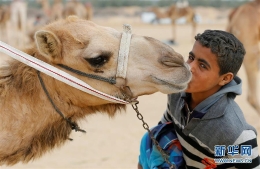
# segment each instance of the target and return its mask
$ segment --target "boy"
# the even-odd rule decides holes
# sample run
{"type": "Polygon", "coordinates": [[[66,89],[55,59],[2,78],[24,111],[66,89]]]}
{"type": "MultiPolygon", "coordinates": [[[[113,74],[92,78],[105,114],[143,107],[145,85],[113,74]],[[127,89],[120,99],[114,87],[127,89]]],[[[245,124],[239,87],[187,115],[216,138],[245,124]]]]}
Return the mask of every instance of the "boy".
{"type": "Polygon", "coordinates": [[[162,118],[160,123],[173,122],[175,131],[182,147],[183,156],[186,163],[186,168],[199,169],[228,168],[240,168],[245,169],[260,168],[256,134],[256,130],[246,122],[241,110],[234,100],[237,95],[242,94],[241,81],[236,75],[240,68],[245,54],[245,50],[241,42],[233,35],[224,31],[218,30],[208,30],[195,36],[195,42],[192,50],[189,54],[188,61],[192,74],[192,78],[185,92],[168,95],[168,100],[167,109],[162,118]]]}

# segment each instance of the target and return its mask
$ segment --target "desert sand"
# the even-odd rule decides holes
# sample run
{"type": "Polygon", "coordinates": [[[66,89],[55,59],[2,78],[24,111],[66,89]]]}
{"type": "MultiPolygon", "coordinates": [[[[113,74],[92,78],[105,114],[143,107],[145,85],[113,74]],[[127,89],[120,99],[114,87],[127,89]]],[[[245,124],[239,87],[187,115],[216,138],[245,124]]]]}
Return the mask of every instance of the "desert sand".
{"type": "MultiPolygon", "coordinates": [[[[88,132],[85,134],[72,132],[71,137],[74,141],[68,141],[64,146],[55,149],[51,152],[46,154],[41,158],[27,164],[18,164],[11,167],[4,166],[0,167],[2,169],[59,169],[57,168],[67,169],[135,169],[137,165],[139,152],[139,146],[140,140],[145,131],[140,120],[137,119],[135,111],[128,105],[126,112],[119,112],[114,118],[110,118],[106,115],[100,114],[89,116],[78,124],[88,132]]],[[[162,41],[171,39],[171,26],[167,24],[163,25],[155,25],[143,23],[139,17],[128,17],[119,16],[115,17],[108,17],[104,18],[100,17],[94,18],[93,21],[101,25],[112,27],[122,32],[122,26],[125,22],[131,25],[133,34],[136,34],[153,37],[162,41]]],[[[151,95],[139,97],[139,110],[150,127],[157,124],[166,108],[166,99],[167,95],[160,93],[156,93],[151,95]]],[[[224,30],[227,22],[226,17],[229,10],[219,10],[212,8],[196,8],[197,12],[201,17],[202,21],[198,25],[197,33],[201,33],[206,29],[217,29],[224,30]]],[[[239,73],[243,81],[243,94],[235,99],[241,107],[248,122],[257,129],[258,133],[260,132],[260,125],[259,121],[260,117],[252,108],[248,103],[246,99],[247,91],[247,81],[243,66],[239,73]]],[[[192,47],[194,41],[191,36],[191,26],[187,25],[177,25],[177,45],[172,45],[173,49],[180,53],[186,58],[192,47]]],[[[258,145],[260,142],[260,137],[258,134],[258,145]]],[[[5,57],[0,53],[1,59],[5,57]]],[[[260,83],[260,75],[259,80],[260,83]]]]}

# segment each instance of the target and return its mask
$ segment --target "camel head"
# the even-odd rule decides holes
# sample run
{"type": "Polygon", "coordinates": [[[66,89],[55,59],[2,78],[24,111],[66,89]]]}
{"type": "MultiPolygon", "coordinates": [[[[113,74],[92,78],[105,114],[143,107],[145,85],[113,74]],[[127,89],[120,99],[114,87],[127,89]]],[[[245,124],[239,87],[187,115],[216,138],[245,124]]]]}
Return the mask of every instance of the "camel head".
{"type": "MultiPolygon", "coordinates": [[[[145,37],[133,34],[131,40],[129,48],[129,56],[127,66],[126,78],[122,80],[122,78],[116,78],[119,50],[122,33],[114,29],[106,27],[100,26],[90,21],[82,20],[72,15],[65,20],[55,22],[44,27],[40,30],[36,32],[35,37],[37,48],[36,57],[37,57],[71,74],[84,81],[94,88],[108,94],[125,100],[135,98],[139,96],[151,94],[159,91],[166,94],[170,93],[179,92],[185,89],[191,77],[190,71],[182,56],[176,52],[170,47],[150,37],[145,37]],[[104,78],[116,80],[114,85],[108,82],[82,76],[65,68],[67,67],[82,72],[104,78]]],[[[104,104],[108,102],[85,93],[71,87],[70,89],[70,95],[64,97],[73,97],[78,98],[80,95],[81,99],[78,106],[94,106],[104,104]]],[[[68,91],[68,86],[59,82],[53,82],[60,86],[56,89],[62,93],[66,93],[61,90],[68,91]]]]}

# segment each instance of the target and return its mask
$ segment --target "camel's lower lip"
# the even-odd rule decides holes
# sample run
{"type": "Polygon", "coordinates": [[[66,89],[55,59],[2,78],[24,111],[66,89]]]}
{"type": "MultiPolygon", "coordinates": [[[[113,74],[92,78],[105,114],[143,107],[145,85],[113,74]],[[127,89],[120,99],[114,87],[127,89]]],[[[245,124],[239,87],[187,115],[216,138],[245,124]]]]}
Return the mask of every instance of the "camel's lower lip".
{"type": "Polygon", "coordinates": [[[167,86],[171,88],[174,88],[176,90],[182,91],[186,89],[187,85],[188,84],[175,84],[168,81],[162,80],[164,79],[160,79],[158,78],[153,76],[152,78],[154,82],[156,82],[158,84],[167,86]]]}
{"type": "Polygon", "coordinates": [[[133,97],[135,98],[131,98],[130,102],[133,103],[139,103],[138,99],[137,101],[138,97],[133,97]]]}
{"type": "Polygon", "coordinates": [[[136,99],[139,97],[132,97],[134,98],[123,99],[123,100],[128,102],[132,104],[138,103],[140,102],[136,99]]]}

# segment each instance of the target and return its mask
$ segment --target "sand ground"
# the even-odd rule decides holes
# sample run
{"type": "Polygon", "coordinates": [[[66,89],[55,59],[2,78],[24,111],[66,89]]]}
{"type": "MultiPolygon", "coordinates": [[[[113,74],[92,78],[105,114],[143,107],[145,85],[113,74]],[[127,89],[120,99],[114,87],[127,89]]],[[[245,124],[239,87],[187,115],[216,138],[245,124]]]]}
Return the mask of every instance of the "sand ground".
{"type": "MultiPolygon", "coordinates": [[[[140,140],[145,131],[142,126],[141,121],[137,119],[135,112],[129,104],[126,112],[122,112],[112,119],[105,115],[97,114],[88,117],[79,124],[84,129],[88,132],[85,134],[73,132],[71,136],[74,140],[67,142],[64,146],[60,147],[45,155],[40,159],[34,161],[27,164],[20,164],[10,167],[3,166],[2,169],[56,169],[60,168],[65,169],[125,169],[132,169],[136,168],[138,157],[140,140]]],[[[93,21],[101,25],[112,27],[120,31],[122,30],[122,24],[127,23],[131,24],[133,33],[141,35],[153,37],[162,41],[171,39],[171,25],[154,25],[142,23],[139,17],[131,18],[122,17],[121,16],[108,18],[94,18],[93,21]]],[[[160,119],[166,107],[166,95],[159,93],[151,95],[139,97],[139,109],[143,116],[145,121],[151,126],[155,126],[160,119]]],[[[226,21],[225,17],[228,11],[221,11],[211,8],[197,8],[202,17],[202,21],[198,26],[197,33],[203,32],[206,29],[217,29],[224,30],[226,25],[226,21]]],[[[246,75],[242,66],[240,73],[241,78],[244,80],[243,87],[243,94],[235,99],[242,109],[248,122],[252,125],[260,132],[260,125],[259,121],[260,117],[251,107],[246,100],[247,90],[247,86],[246,75]]],[[[191,27],[188,25],[177,25],[177,45],[171,46],[178,52],[187,58],[188,52],[192,49],[193,41],[191,35],[191,27]]],[[[258,136],[258,145],[260,142],[260,136],[258,136]]],[[[4,59],[3,55],[0,57],[4,59]]]]}

